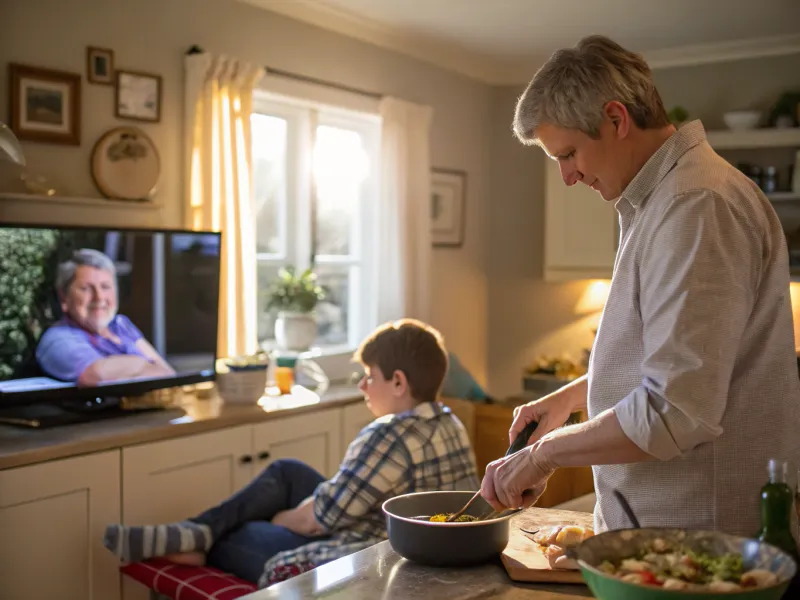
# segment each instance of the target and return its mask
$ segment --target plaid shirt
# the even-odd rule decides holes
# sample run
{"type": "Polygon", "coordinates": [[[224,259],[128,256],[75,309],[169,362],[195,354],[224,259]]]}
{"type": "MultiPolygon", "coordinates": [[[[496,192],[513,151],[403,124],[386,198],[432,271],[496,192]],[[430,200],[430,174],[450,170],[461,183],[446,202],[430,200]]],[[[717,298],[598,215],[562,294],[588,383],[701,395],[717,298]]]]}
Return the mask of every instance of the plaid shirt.
{"type": "Polygon", "coordinates": [[[438,403],[425,402],[409,411],[377,419],[364,428],[350,445],[336,475],[318,486],[314,493],[314,510],[317,521],[329,532],[327,537],[292,550],[281,552],[267,562],[258,587],[265,587],[339,558],[354,553],[387,538],[385,520],[381,507],[385,500],[402,494],[423,491],[462,489],[477,490],[479,486],[475,459],[465,428],[451,410],[438,403]]]}

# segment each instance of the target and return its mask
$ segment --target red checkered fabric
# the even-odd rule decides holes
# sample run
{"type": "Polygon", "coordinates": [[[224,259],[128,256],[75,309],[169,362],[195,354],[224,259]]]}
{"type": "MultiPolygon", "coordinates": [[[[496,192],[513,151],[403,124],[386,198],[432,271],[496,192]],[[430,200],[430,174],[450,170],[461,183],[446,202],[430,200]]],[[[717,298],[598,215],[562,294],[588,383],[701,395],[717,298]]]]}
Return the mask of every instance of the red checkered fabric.
{"type": "Polygon", "coordinates": [[[173,600],[233,600],[256,591],[257,586],[213,567],[196,567],[177,565],[163,559],[153,559],[146,561],[128,564],[121,567],[120,571],[148,588],[173,600]]]}

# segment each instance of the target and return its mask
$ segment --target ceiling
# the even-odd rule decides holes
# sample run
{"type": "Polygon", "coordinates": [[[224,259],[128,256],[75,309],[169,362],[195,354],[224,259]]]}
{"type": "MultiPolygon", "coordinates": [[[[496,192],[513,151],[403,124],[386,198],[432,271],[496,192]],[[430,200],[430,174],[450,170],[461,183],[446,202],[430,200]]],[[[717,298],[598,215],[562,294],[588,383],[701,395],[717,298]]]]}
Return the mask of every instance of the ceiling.
{"type": "Polygon", "coordinates": [[[239,0],[247,3],[409,55],[489,83],[522,83],[528,80],[537,66],[557,48],[572,45],[582,36],[593,33],[605,34],[628,47],[644,54],[654,68],[704,63],[748,57],[795,53],[800,52],[800,0],[574,0],[568,3],[561,0],[239,0]]]}

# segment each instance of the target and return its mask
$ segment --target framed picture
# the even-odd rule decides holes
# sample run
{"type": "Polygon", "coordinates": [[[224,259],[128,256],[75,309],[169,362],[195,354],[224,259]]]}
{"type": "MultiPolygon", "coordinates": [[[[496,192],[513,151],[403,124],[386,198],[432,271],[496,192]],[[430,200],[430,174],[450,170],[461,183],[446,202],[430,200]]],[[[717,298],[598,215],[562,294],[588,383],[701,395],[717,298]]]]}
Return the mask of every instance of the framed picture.
{"type": "Polygon", "coordinates": [[[9,87],[10,127],[20,140],[26,140],[57,144],[80,145],[81,123],[81,74],[9,63],[9,87]]]}
{"type": "Polygon", "coordinates": [[[158,75],[128,71],[116,70],[116,116],[120,118],[142,121],[155,122],[160,122],[162,77],[158,75]]]}
{"type": "Polygon", "coordinates": [[[114,50],[89,46],[86,51],[87,57],[87,78],[90,83],[109,85],[113,85],[115,81],[114,72],[114,50]]]}
{"type": "Polygon", "coordinates": [[[466,173],[461,171],[442,169],[434,169],[432,173],[431,192],[431,215],[432,241],[434,247],[460,247],[464,244],[466,189],[466,173]]]}

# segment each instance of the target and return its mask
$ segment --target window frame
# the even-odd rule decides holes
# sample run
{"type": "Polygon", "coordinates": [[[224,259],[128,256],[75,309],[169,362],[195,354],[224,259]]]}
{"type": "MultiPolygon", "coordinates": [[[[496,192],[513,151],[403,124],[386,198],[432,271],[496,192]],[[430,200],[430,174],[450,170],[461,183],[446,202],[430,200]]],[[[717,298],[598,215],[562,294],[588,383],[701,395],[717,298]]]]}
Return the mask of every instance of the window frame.
{"type": "MultiPolygon", "coordinates": [[[[316,127],[323,124],[359,132],[370,164],[368,176],[361,187],[358,210],[354,211],[355,245],[348,256],[320,255],[314,257],[315,271],[320,272],[349,272],[347,343],[312,347],[310,352],[331,381],[346,381],[361,368],[351,362],[352,354],[362,339],[377,326],[377,291],[374,286],[376,280],[378,236],[374,225],[377,220],[379,191],[381,118],[377,114],[347,109],[318,102],[257,89],[253,97],[253,113],[264,114],[284,119],[287,123],[286,168],[286,191],[280,217],[282,221],[278,229],[282,234],[282,254],[256,253],[257,265],[267,264],[278,267],[293,263],[299,270],[310,266],[314,251],[315,203],[312,197],[313,147],[316,127]]],[[[264,310],[259,302],[259,312],[264,310]]]]}

